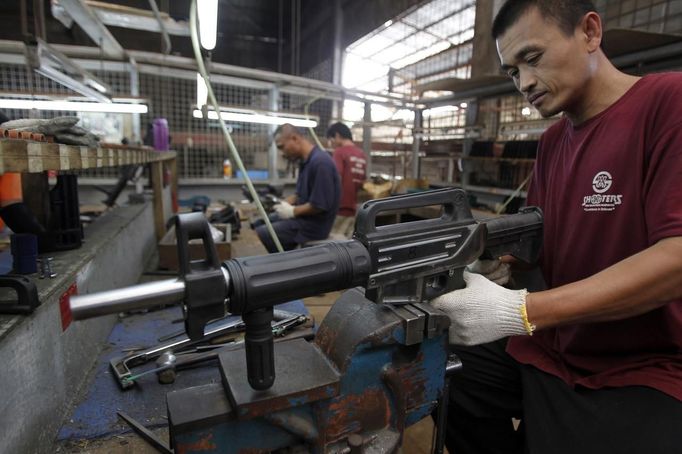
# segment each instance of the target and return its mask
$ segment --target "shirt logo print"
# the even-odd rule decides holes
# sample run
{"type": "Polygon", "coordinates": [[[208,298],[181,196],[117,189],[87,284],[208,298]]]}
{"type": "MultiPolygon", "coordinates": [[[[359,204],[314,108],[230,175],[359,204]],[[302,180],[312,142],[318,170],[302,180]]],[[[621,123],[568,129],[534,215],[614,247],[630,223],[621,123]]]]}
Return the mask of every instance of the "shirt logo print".
{"type": "Polygon", "coordinates": [[[610,173],[606,171],[601,171],[594,176],[593,183],[593,190],[597,193],[601,194],[609,190],[612,184],[613,179],[610,173]]]}
{"type": "Polygon", "coordinates": [[[598,211],[602,212],[607,211],[607,212],[614,211],[618,205],[622,205],[622,194],[615,195],[609,194],[605,194],[613,186],[613,177],[608,171],[599,171],[592,180],[592,189],[594,193],[583,197],[583,202],[582,204],[584,211],[589,212],[598,211]]]}

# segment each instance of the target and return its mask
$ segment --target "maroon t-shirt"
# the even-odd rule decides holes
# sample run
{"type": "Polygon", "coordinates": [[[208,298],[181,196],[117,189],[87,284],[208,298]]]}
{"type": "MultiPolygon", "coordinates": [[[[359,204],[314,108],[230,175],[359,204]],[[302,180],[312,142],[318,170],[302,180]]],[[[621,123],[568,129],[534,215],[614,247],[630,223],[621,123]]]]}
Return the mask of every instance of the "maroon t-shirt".
{"type": "Polygon", "coordinates": [[[341,177],[341,183],[342,187],[340,207],[337,215],[348,216],[354,216],[356,212],[357,198],[357,192],[360,188],[365,180],[366,164],[366,158],[364,152],[356,146],[342,146],[334,150],[333,158],[341,177]]]}
{"type": "MultiPolygon", "coordinates": [[[[541,206],[545,216],[544,246],[541,264],[546,282],[552,288],[586,278],[668,237],[682,236],[682,72],[644,76],[613,105],[576,128],[564,117],[541,137],[534,175],[528,197],[528,205],[541,206]]],[[[510,338],[507,350],[517,360],[560,377],[569,384],[594,388],[640,385],[655,388],[682,401],[682,301],[677,300],[645,314],[619,321],[573,325],[538,331],[532,336],[510,338]]]]}

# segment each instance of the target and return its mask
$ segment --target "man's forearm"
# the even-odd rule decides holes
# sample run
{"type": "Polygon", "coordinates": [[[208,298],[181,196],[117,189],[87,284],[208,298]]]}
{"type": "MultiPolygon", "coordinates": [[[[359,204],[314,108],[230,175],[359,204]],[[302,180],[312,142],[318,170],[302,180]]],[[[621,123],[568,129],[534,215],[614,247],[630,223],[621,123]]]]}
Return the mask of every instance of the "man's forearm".
{"type": "Polygon", "coordinates": [[[298,205],[294,207],[294,217],[301,217],[310,216],[322,212],[322,210],[318,209],[308,202],[304,204],[298,205]]]}
{"type": "Polygon", "coordinates": [[[682,298],[682,237],[666,238],[647,249],[624,260],[586,279],[545,291],[528,294],[526,301],[528,319],[539,329],[574,323],[598,322],[623,319],[642,314],[661,306],[672,300],[682,298]]]}

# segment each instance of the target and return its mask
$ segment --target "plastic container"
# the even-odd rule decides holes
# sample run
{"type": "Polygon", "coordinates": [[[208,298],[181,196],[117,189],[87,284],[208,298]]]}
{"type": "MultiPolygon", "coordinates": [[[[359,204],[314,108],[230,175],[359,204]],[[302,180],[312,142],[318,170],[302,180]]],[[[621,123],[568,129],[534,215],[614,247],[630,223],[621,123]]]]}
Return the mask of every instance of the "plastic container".
{"type": "Polygon", "coordinates": [[[229,159],[225,159],[223,163],[223,176],[226,180],[227,179],[231,178],[233,174],[232,171],[232,167],[231,163],[229,159]]]}
{"type": "Polygon", "coordinates": [[[30,274],[38,272],[37,271],[38,243],[36,235],[25,233],[15,234],[10,235],[10,246],[13,259],[13,268],[15,273],[22,274],[30,274]]]}
{"type": "Polygon", "coordinates": [[[153,120],[153,145],[155,150],[160,151],[169,151],[169,131],[167,119],[163,118],[157,118],[153,120]]]}

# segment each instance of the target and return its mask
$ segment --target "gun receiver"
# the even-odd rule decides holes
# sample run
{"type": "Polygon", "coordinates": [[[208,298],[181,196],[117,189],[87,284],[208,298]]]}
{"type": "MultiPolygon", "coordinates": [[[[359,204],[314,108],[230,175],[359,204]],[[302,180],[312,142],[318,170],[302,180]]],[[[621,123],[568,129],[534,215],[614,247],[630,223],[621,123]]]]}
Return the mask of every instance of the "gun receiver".
{"type": "Polygon", "coordinates": [[[72,297],[70,302],[74,319],[80,319],[154,305],[160,302],[182,301],[187,335],[193,340],[203,337],[205,324],[228,313],[241,315],[246,325],[245,343],[249,384],[255,389],[268,389],[274,381],[273,341],[271,327],[273,306],[294,299],[360,286],[366,288],[366,297],[378,304],[401,305],[427,302],[440,295],[465,286],[462,276],[465,266],[479,257],[495,257],[510,254],[529,263],[537,259],[542,239],[542,212],[537,208],[528,208],[517,214],[482,222],[474,220],[467,202],[466,194],[462,189],[449,188],[366,202],[359,211],[353,240],[329,243],[313,247],[262,256],[238,258],[219,263],[206,219],[200,212],[176,216],[180,278],[95,294],[72,297]],[[376,217],[381,211],[431,206],[442,206],[440,218],[376,227],[376,217]],[[202,238],[207,258],[201,261],[189,261],[188,241],[202,238]]]}

